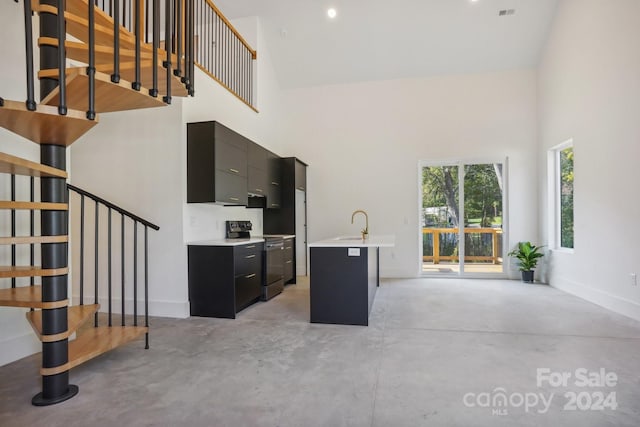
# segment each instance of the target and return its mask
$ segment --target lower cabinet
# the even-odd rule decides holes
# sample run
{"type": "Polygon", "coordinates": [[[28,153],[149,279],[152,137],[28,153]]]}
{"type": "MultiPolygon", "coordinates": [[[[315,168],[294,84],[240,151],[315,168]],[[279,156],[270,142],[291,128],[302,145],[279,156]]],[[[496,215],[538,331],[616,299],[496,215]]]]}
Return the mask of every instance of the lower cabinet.
{"type": "Polygon", "coordinates": [[[295,283],[295,271],[294,252],[295,254],[294,239],[292,238],[284,239],[284,275],[283,280],[286,285],[288,282],[295,283]]]}
{"type": "Polygon", "coordinates": [[[190,309],[190,315],[195,316],[229,318],[235,318],[238,312],[260,299],[263,283],[263,264],[264,242],[232,246],[210,246],[188,245],[188,278],[190,309]]]}

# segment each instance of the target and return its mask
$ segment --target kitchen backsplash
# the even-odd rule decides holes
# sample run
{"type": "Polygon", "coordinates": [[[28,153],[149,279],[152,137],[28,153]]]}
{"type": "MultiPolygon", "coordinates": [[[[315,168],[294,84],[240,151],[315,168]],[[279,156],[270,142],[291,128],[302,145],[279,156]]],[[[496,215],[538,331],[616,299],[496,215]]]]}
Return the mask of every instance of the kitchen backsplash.
{"type": "Polygon", "coordinates": [[[252,222],[253,226],[252,235],[263,235],[263,213],[262,209],[249,209],[242,207],[228,207],[212,204],[199,204],[191,203],[183,205],[184,224],[183,234],[184,242],[186,243],[203,240],[217,239],[221,239],[225,238],[225,221],[230,220],[248,220],[252,222]]]}

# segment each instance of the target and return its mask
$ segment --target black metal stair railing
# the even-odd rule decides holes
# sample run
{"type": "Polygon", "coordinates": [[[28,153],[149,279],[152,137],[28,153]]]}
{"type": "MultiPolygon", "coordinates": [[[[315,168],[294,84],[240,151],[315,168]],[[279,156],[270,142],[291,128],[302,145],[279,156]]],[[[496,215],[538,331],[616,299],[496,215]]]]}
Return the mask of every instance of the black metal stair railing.
{"type": "MultiPolygon", "coordinates": [[[[88,236],[85,232],[85,220],[87,216],[85,204],[85,199],[90,199],[94,204],[94,260],[93,267],[94,271],[93,304],[99,304],[100,298],[100,278],[99,270],[101,249],[105,250],[101,245],[101,236],[105,233],[100,233],[100,211],[106,208],[107,216],[107,242],[106,246],[107,256],[106,264],[107,306],[107,326],[113,326],[114,307],[113,303],[114,293],[113,254],[114,248],[112,240],[113,229],[112,224],[112,216],[120,216],[120,308],[121,326],[126,326],[126,297],[127,287],[127,277],[131,277],[126,270],[127,258],[133,267],[132,284],[133,299],[132,303],[133,317],[131,321],[135,327],[139,325],[138,304],[143,302],[144,310],[144,326],[149,327],[148,302],[148,254],[148,229],[159,230],[158,226],[94,194],[70,184],[66,184],[68,189],[79,197],[80,207],[79,259],[79,276],[77,280],[79,291],[79,303],[83,305],[87,296],[85,288],[85,247],[88,236]],[[138,236],[140,232],[144,232],[144,246],[142,260],[144,264],[144,298],[142,302],[138,300],[139,259],[138,236]],[[131,256],[126,251],[127,241],[131,243],[133,247],[131,256]],[[127,223],[131,224],[131,234],[127,232],[127,223]],[[127,233],[132,239],[127,240],[127,233]]],[[[149,348],[149,336],[147,331],[145,338],[145,348],[149,348]]],[[[99,326],[98,313],[94,317],[94,326],[99,326]]]]}
{"type": "Polygon", "coordinates": [[[253,69],[257,54],[219,10],[210,0],[187,0],[193,4],[188,6],[194,13],[190,13],[193,22],[188,23],[193,35],[188,42],[191,46],[194,57],[193,62],[203,71],[223,86],[255,111],[254,74],[253,69]]]}

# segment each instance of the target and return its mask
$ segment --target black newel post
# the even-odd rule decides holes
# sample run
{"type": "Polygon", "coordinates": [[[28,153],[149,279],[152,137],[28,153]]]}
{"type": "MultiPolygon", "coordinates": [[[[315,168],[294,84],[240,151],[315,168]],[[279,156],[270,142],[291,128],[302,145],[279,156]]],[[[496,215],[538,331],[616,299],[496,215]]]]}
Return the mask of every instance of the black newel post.
{"type": "MultiPolygon", "coordinates": [[[[78,393],[78,387],[69,383],[69,370],[54,374],[42,376],[42,391],[32,398],[32,404],[39,406],[51,405],[67,400],[78,393]]],[[[68,231],[68,211],[60,211],[42,210],[41,215],[41,232],[43,236],[66,235],[68,231]]],[[[42,269],[64,268],[68,266],[67,254],[68,250],[67,243],[42,244],[41,253],[42,269]]],[[[68,339],[43,344],[42,368],[55,368],[68,363],[68,339]]],[[[42,278],[42,302],[58,301],[67,299],[68,274],[42,278]]],[[[67,203],[67,194],[65,178],[41,178],[41,201],[46,202],[67,203]]],[[[67,331],[67,307],[53,309],[44,309],[42,322],[43,334],[48,335],[61,333],[67,331]]],[[[41,144],[41,163],[66,171],[66,150],[64,146],[41,144]]],[[[40,69],[58,69],[59,62],[57,48],[43,45],[40,49],[40,69]]],[[[43,12],[40,17],[40,36],[57,38],[58,34],[57,16],[43,12]]],[[[40,86],[41,100],[57,87],[58,82],[54,79],[42,79],[40,86]]],[[[41,0],[42,3],[58,7],[58,0],[41,0]]]]}

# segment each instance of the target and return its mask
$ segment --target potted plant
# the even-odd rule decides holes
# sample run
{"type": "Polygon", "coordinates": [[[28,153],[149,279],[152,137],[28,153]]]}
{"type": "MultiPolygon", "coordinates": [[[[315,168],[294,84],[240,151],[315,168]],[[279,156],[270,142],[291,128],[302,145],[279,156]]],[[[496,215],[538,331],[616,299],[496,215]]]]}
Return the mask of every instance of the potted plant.
{"type": "Polygon", "coordinates": [[[533,283],[534,276],[534,272],[533,270],[537,265],[539,258],[543,257],[544,253],[541,252],[542,246],[536,246],[527,241],[525,242],[519,242],[517,248],[507,254],[516,258],[519,262],[519,269],[522,273],[522,281],[528,283],[533,283]]]}

